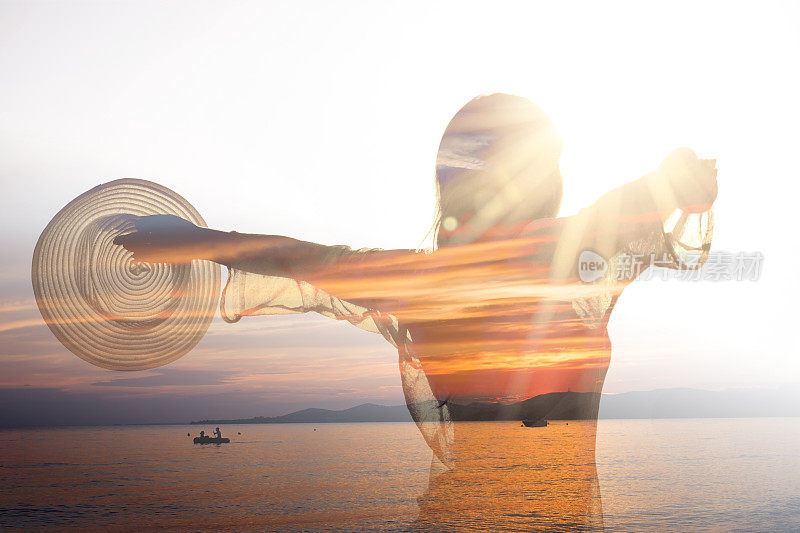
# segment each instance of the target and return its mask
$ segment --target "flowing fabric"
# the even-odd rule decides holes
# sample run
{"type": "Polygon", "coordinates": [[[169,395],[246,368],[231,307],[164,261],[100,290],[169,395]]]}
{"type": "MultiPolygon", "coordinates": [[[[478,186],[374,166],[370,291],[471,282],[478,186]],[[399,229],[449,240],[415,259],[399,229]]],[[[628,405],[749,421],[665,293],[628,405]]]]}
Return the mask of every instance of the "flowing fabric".
{"type": "MultiPolygon", "coordinates": [[[[407,327],[396,316],[339,298],[303,281],[284,277],[258,274],[234,268],[229,270],[229,278],[220,302],[220,313],[227,322],[236,322],[244,316],[270,315],[315,312],[324,316],[346,321],[362,329],[380,334],[398,350],[400,374],[407,405],[412,416],[428,445],[445,468],[453,467],[453,428],[450,407],[435,394],[420,358],[426,356],[415,352],[415,340],[407,327]]],[[[582,285],[575,295],[558,298],[570,302],[575,314],[589,330],[601,328],[605,335],[605,321],[623,285],[619,279],[621,262],[632,263],[634,259],[645,259],[657,266],[675,269],[696,269],[706,260],[713,231],[713,217],[711,212],[689,215],[677,211],[666,223],[627,240],[614,257],[609,258],[605,274],[591,283],[582,285]]],[[[382,250],[368,249],[354,250],[345,246],[324,247],[324,256],[316,258],[318,262],[333,268],[338,264],[349,264],[378,254],[382,250]]],[[[573,246],[559,246],[552,258],[551,276],[557,278],[573,278],[579,251],[573,246]]],[[[586,218],[579,215],[569,219],[555,230],[562,238],[565,234],[592,231],[586,227],[586,218]]],[[[532,237],[547,231],[547,224],[534,223],[524,231],[532,237]]],[[[595,381],[601,387],[606,368],[599,367],[595,381]]],[[[437,252],[417,252],[433,258],[437,252]]],[[[412,277],[417,273],[409,271],[408,276],[412,277]]]]}
{"type": "MultiPolygon", "coordinates": [[[[228,282],[223,290],[220,302],[220,314],[226,322],[235,323],[245,316],[288,314],[315,312],[323,316],[347,321],[364,330],[380,334],[398,350],[400,373],[407,407],[425,440],[440,461],[446,465],[452,466],[452,459],[449,454],[453,438],[452,424],[446,406],[436,409],[437,401],[428,383],[408,332],[394,316],[357,305],[335,297],[305,282],[281,277],[255,274],[240,270],[230,269],[228,282]]],[[[335,263],[338,258],[354,254],[367,254],[374,250],[353,250],[343,246],[331,247],[326,261],[335,263]]]]}

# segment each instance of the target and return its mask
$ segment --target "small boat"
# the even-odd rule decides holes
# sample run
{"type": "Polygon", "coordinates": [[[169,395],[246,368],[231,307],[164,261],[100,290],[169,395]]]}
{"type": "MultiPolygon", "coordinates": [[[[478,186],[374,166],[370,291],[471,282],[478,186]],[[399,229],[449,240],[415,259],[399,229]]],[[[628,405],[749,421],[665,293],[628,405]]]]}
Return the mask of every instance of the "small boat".
{"type": "Polygon", "coordinates": [[[229,443],[231,439],[227,438],[221,437],[220,438],[207,436],[203,436],[201,437],[196,437],[192,440],[194,440],[194,444],[214,444],[229,443]]]}
{"type": "Polygon", "coordinates": [[[526,427],[548,427],[548,421],[544,419],[535,419],[533,420],[526,418],[521,423],[526,427]]]}

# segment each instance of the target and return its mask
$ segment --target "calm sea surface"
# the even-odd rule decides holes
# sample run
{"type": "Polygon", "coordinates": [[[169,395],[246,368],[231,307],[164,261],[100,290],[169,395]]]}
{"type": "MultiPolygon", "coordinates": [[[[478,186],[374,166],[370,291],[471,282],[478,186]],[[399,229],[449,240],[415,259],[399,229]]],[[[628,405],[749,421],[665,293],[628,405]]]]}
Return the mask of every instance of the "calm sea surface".
{"type": "Polygon", "coordinates": [[[461,460],[467,469],[460,475],[439,477],[429,485],[430,453],[412,423],[257,425],[226,426],[221,429],[233,441],[226,445],[194,445],[188,435],[204,428],[197,426],[154,426],[18,430],[0,430],[0,529],[94,529],[143,530],[161,528],[177,530],[295,531],[398,531],[409,530],[500,531],[604,529],[608,531],[745,530],[768,531],[800,531],[800,419],[603,420],[597,423],[553,422],[549,428],[522,428],[515,422],[458,423],[455,430],[469,445],[461,460]],[[584,445],[596,436],[596,453],[584,445]]]}

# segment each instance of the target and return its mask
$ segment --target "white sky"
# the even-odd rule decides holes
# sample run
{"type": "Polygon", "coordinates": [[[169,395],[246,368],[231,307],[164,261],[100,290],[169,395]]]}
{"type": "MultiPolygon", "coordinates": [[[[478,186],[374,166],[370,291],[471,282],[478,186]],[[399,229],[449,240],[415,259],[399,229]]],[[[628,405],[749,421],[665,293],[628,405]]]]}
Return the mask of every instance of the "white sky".
{"type": "Polygon", "coordinates": [[[0,278],[3,302],[28,297],[30,258],[38,233],[66,202],[97,183],[123,177],[150,178],[178,191],[194,204],[213,228],[288,235],[319,242],[378,247],[416,247],[429,228],[434,208],[433,170],[439,139],[450,117],[474,95],[502,91],[531,98],[553,118],[564,138],[565,214],[571,214],[614,187],[652,170],[673,148],[684,145],[718,161],[720,189],[714,250],[759,251],[766,257],[760,282],[637,282],[625,291],[609,326],[614,347],[606,392],[681,386],[712,388],[800,383],[794,303],[798,296],[796,235],[798,194],[800,3],[586,3],[526,2],[459,3],[191,2],[78,3],[0,2],[0,218],[7,268],[0,278]]]}

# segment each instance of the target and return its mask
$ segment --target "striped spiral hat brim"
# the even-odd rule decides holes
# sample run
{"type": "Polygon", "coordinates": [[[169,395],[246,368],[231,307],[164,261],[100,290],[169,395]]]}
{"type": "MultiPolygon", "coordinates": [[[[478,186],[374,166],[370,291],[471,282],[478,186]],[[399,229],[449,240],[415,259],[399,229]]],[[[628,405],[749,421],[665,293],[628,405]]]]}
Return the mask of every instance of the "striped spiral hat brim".
{"type": "Polygon", "coordinates": [[[173,214],[204,228],[204,219],[186,200],[172,190],[152,182],[136,179],[120,179],[100,185],[77,197],[56,214],[41,234],[34,251],[32,266],[32,282],[37,304],[46,323],[58,340],[75,355],[99,367],[116,370],[139,370],[161,366],[176,360],[191,350],[201,339],[209,327],[218,301],[220,281],[219,265],[206,261],[194,261],[189,265],[149,264],[134,261],[130,252],[113,243],[115,236],[131,231],[135,217],[159,214],[173,214]]]}

